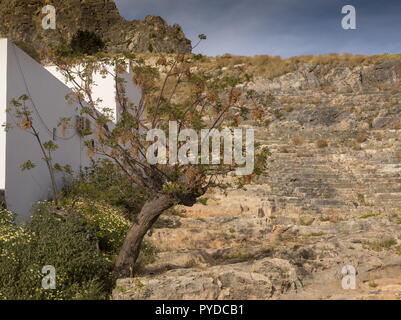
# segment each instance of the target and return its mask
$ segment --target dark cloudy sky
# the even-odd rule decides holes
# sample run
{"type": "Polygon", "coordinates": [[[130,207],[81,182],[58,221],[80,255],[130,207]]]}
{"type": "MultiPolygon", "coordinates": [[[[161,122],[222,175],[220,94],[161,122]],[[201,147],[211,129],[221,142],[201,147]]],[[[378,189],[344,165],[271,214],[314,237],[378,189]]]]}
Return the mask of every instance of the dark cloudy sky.
{"type": "Polygon", "coordinates": [[[393,52],[401,52],[401,0],[240,0],[115,0],[121,13],[126,19],[140,19],[149,14],[161,15],[169,24],[179,23],[182,27],[188,38],[195,41],[198,34],[203,33],[208,36],[208,40],[195,50],[206,55],[220,55],[226,53],[242,55],[252,55],[259,54],[280,55],[284,57],[308,54],[320,54],[334,52],[343,53],[347,52],[369,54],[393,52]],[[348,4],[353,5],[357,11],[357,30],[343,30],[341,26],[342,15],[341,8],[348,4]]]}

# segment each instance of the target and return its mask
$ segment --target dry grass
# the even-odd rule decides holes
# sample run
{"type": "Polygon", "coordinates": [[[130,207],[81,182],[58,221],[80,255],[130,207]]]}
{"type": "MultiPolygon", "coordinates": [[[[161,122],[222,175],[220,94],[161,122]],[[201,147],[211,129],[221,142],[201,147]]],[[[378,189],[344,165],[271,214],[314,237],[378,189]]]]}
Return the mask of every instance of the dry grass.
{"type": "Polygon", "coordinates": [[[322,101],[320,97],[316,96],[317,97],[313,97],[311,101],[311,103],[317,105],[322,103],[322,101]]]}
{"type": "MultiPolygon", "coordinates": [[[[362,55],[345,54],[341,55],[335,53],[324,55],[308,55],[288,58],[284,59],[278,56],[260,55],[250,57],[244,56],[238,56],[227,54],[222,56],[212,57],[202,56],[199,62],[199,67],[208,70],[220,68],[226,68],[227,71],[235,69],[242,69],[246,72],[255,76],[262,76],[271,79],[296,70],[300,65],[305,64],[336,65],[342,63],[348,64],[351,68],[362,65],[372,65],[391,60],[401,60],[401,54],[394,54],[372,55],[368,56],[362,55]]],[[[335,89],[327,87],[326,92],[331,93],[335,89]]]]}
{"type": "Polygon", "coordinates": [[[363,132],[361,132],[357,134],[355,138],[358,143],[363,143],[367,141],[369,137],[367,133],[363,132]]]}
{"type": "Polygon", "coordinates": [[[289,105],[287,104],[283,106],[284,111],[288,112],[286,113],[292,113],[290,112],[294,111],[294,107],[291,105],[289,105]]]}
{"type": "Polygon", "coordinates": [[[327,140],[323,139],[318,139],[320,140],[316,141],[316,144],[317,148],[322,149],[326,148],[328,147],[328,143],[327,140]]]}
{"type": "MultiPolygon", "coordinates": [[[[282,58],[279,56],[259,55],[253,56],[239,56],[228,54],[215,57],[211,57],[200,55],[195,55],[198,59],[196,63],[197,67],[203,71],[212,71],[224,69],[223,73],[228,74],[234,70],[239,70],[252,75],[256,77],[261,76],[271,79],[296,70],[302,64],[336,65],[341,63],[348,64],[351,68],[362,65],[374,65],[384,61],[397,60],[401,60],[401,54],[393,54],[371,55],[367,56],[363,55],[343,54],[332,53],[324,55],[309,55],[286,58],[282,58]]],[[[135,56],[153,64],[155,64],[161,54],[143,53],[138,53],[135,56]]],[[[162,54],[168,60],[172,60],[177,55],[171,54],[162,54]]],[[[323,90],[329,93],[335,92],[334,88],[328,86],[323,90]]],[[[393,87],[383,86],[383,90],[397,90],[393,87]]],[[[103,54],[104,57],[111,57],[116,56],[115,54],[103,54]]],[[[348,90],[352,91],[352,87],[348,90]]]]}
{"type": "Polygon", "coordinates": [[[292,140],[292,144],[298,146],[300,146],[304,144],[304,142],[303,138],[302,138],[299,136],[295,136],[290,140],[292,140]]]}
{"type": "Polygon", "coordinates": [[[278,152],[281,153],[289,153],[289,152],[288,148],[284,146],[280,146],[278,149],[278,152]]]}
{"type": "Polygon", "coordinates": [[[313,153],[309,151],[300,151],[296,153],[296,156],[299,158],[308,158],[313,157],[313,153]]]}

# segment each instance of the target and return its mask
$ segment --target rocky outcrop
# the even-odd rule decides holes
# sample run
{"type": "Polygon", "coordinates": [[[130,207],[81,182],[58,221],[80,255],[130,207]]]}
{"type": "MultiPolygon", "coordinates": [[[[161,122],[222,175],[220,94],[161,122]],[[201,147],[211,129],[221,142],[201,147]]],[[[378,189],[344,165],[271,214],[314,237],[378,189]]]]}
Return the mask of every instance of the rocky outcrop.
{"type": "Polygon", "coordinates": [[[401,92],[399,88],[399,62],[388,62],[373,66],[361,66],[362,78],[342,66],[319,66],[305,73],[298,71],[273,79],[256,79],[254,89],[261,92],[274,92],[275,100],[266,110],[266,116],[260,121],[245,121],[242,125],[255,128],[256,141],[271,150],[266,172],[253,183],[243,188],[209,192],[207,205],[198,204],[191,208],[176,208],[178,215],[164,217],[146,238],[158,248],[156,260],[134,279],[120,279],[113,295],[115,299],[320,299],[401,299],[401,92]],[[342,267],[352,265],[357,271],[355,290],[344,290],[342,286],[342,267]]]}
{"type": "Polygon", "coordinates": [[[162,18],[155,16],[148,16],[143,20],[128,21],[121,16],[113,0],[55,0],[50,3],[56,8],[57,18],[57,30],[43,30],[42,25],[44,0],[0,0],[0,36],[9,38],[14,41],[27,51],[39,53],[42,49],[59,44],[63,41],[68,42],[79,29],[94,32],[107,43],[107,52],[163,52],[168,53],[173,52],[190,53],[192,49],[190,41],[185,36],[180,25],[168,26],[162,18]]]}
{"type": "Polygon", "coordinates": [[[296,71],[288,73],[273,79],[267,79],[262,76],[256,79],[254,86],[261,90],[269,90],[273,92],[281,92],[292,93],[307,90],[333,89],[353,92],[367,90],[380,90],[380,86],[384,85],[389,86],[396,85],[401,77],[401,61],[384,61],[377,64],[352,66],[348,63],[341,63],[333,66],[332,64],[303,64],[298,67],[296,71]]]}
{"type": "Polygon", "coordinates": [[[236,300],[245,299],[268,299],[291,290],[295,290],[302,285],[298,280],[296,268],[287,261],[279,259],[263,259],[253,263],[249,262],[227,265],[214,266],[207,270],[191,269],[180,269],[169,271],[158,277],[141,278],[136,280],[128,279],[121,280],[117,283],[117,287],[114,291],[114,299],[131,299],[135,300],[152,299],[180,299],[225,300],[232,299],[236,300]]]}

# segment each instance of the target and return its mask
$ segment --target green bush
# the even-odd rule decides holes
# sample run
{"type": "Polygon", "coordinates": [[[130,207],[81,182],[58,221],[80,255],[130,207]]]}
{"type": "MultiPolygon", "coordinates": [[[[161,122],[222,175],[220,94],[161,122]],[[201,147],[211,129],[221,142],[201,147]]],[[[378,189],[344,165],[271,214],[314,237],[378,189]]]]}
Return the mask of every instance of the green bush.
{"type": "Polygon", "coordinates": [[[69,299],[107,299],[114,283],[112,276],[112,264],[109,258],[99,250],[96,236],[78,215],[70,214],[65,220],[53,215],[47,204],[40,204],[35,210],[35,214],[29,224],[20,227],[14,226],[12,214],[4,210],[0,211],[0,299],[28,299],[39,300],[54,299],[58,300],[69,299]],[[42,268],[47,265],[55,266],[56,272],[56,290],[43,290],[41,284],[43,277],[42,268]]]}
{"type": "Polygon", "coordinates": [[[99,246],[102,251],[113,253],[116,253],[121,246],[129,229],[131,224],[123,215],[123,214],[119,208],[111,206],[106,203],[96,202],[91,201],[89,202],[84,199],[83,200],[75,203],[74,210],[75,213],[79,213],[81,217],[86,221],[88,226],[96,235],[99,241],[99,246]]]}
{"type": "Polygon", "coordinates": [[[70,45],[73,54],[81,54],[92,55],[104,49],[105,44],[99,36],[92,32],[79,30],[72,38],[70,45]]]}
{"type": "Polygon", "coordinates": [[[127,179],[125,174],[113,163],[107,160],[102,160],[97,162],[93,162],[91,167],[84,169],[76,180],[63,190],[63,198],[66,205],[72,205],[76,202],[84,198],[87,202],[92,203],[96,202],[105,203],[121,209],[128,220],[132,221],[141,209],[147,197],[140,188],[136,187],[132,182],[127,179]]]}
{"type": "MultiPolygon", "coordinates": [[[[66,300],[79,299],[108,299],[114,284],[112,269],[116,257],[135,216],[139,211],[147,196],[125,178],[111,162],[102,161],[85,170],[61,195],[57,210],[51,202],[39,203],[33,210],[34,214],[30,222],[21,226],[15,225],[12,213],[4,209],[0,209],[0,299],[66,300]],[[41,273],[43,267],[49,265],[54,266],[56,270],[56,290],[43,290],[41,284],[42,280],[45,275],[41,273]],[[55,214],[56,211],[63,214],[64,219],[55,214]]],[[[134,270],[136,274],[142,271],[144,266],[154,261],[155,249],[150,243],[145,242],[134,270]]]]}

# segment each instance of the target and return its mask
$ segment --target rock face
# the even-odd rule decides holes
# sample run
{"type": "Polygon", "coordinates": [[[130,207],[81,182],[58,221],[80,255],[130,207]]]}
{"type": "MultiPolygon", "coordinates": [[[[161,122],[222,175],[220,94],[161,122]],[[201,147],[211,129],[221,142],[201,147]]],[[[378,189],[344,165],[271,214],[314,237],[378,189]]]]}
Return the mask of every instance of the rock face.
{"type": "Polygon", "coordinates": [[[319,65],[305,64],[301,65],[296,71],[273,79],[266,79],[260,76],[255,82],[255,86],[263,90],[268,90],[276,92],[286,93],[297,92],[308,90],[320,90],[328,87],[340,90],[353,92],[363,90],[367,88],[377,88],[377,85],[386,85],[390,86],[397,83],[401,76],[401,65],[400,61],[392,61],[384,61],[374,65],[368,65],[352,66],[348,63],[340,63],[336,65],[326,64],[317,64],[319,65]]]}
{"type": "Polygon", "coordinates": [[[121,17],[113,0],[55,0],[50,3],[56,8],[57,26],[56,30],[43,30],[42,25],[44,0],[0,0],[0,36],[9,38],[28,51],[40,52],[40,50],[45,49],[50,45],[56,45],[63,41],[69,41],[78,30],[85,30],[94,32],[102,38],[107,44],[107,51],[112,52],[120,52],[124,51],[135,52],[162,52],[168,53],[173,52],[190,53],[192,49],[190,41],[185,36],[179,25],[168,26],[162,18],[155,16],[147,16],[144,20],[128,21],[121,17]]]}
{"type": "Polygon", "coordinates": [[[401,299],[401,99],[399,62],[387,62],[374,66],[352,68],[316,66],[306,73],[304,69],[273,79],[255,79],[254,90],[274,93],[275,99],[260,122],[248,121],[243,124],[255,128],[255,138],[260,145],[269,147],[272,154],[268,159],[266,174],[244,188],[209,192],[207,205],[198,204],[191,208],[176,208],[180,215],[163,217],[147,238],[159,251],[155,261],[133,279],[119,279],[113,295],[115,299],[377,299],[401,299]],[[352,265],[356,272],[356,290],[345,290],[342,286],[342,267],[352,265]]]}
{"type": "Polygon", "coordinates": [[[115,299],[132,299],[136,300],[151,299],[159,299],[163,297],[166,299],[186,299],[219,300],[233,299],[237,300],[244,299],[268,299],[276,296],[279,294],[301,286],[297,276],[296,270],[288,261],[279,259],[262,259],[253,263],[249,262],[228,265],[214,266],[207,270],[191,269],[170,271],[164,274],[159,278],[143,278],[134,280],[128,279],[122,280],[118,282],[115,292],[115,299]],[[123,288],[133,288],[127,291],[123,288]]]}

